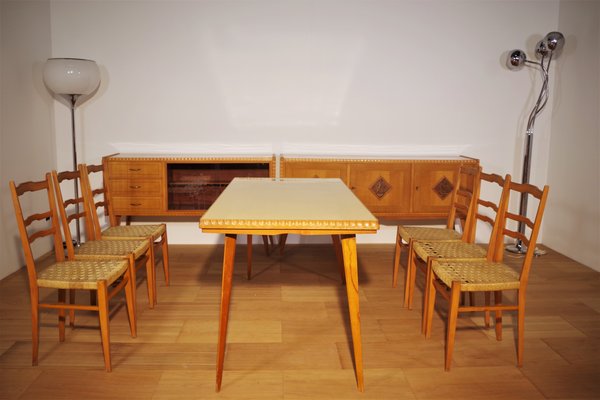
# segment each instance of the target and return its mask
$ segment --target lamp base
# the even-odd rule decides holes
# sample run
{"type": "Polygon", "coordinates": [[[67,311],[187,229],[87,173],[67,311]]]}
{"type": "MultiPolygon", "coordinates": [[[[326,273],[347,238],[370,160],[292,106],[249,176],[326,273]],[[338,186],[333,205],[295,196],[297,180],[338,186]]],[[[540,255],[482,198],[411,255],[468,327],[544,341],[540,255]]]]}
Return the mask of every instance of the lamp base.
{"type": "MultiPolygon", "coordinates": [[[[505,249],[507,252],[520,255],[524,255],[527,251],[527,246],[526,246],[521,243],[514,243],[516,244],[506,246],[505,249]]],[[[547,253],[544,249],[535,248],[534,252],[534,256],[541,256],[547,254],[547,253]]]]}

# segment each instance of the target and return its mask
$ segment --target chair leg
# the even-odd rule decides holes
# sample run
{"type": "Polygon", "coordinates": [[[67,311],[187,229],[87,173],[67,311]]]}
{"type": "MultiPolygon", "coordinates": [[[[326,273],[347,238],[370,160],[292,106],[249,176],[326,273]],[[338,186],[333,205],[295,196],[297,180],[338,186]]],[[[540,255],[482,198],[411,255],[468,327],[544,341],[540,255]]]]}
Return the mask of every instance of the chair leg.
{"type": "Polygon", "coordinates": [[[137,273],[135,261],[133,257],[133,254],[129,254],[129,264],[128,268],[130,273],[130,277],[132,282],[132,288],[134,304],[135,304],[137,308],[137,273]]]}
{"type": "Polygon", "coordinates": [[[31,291],[31,306],[32,328],[32,366],[38,366],[39,340],[39,295],[37,287],[36,289],[31,291]]]}
{"type": "Polygon", "coordinates": [[[151,262],[151,257],[147,257],[146,262],[146,268],[148,297],[149,305],[152,310],[156,303],[156,290],[155,271],[154,266],[151,262]]]}
{"type": "Polygon", "coordinates": [[[449,371],[451,367],[455,338],[459,305],[460,301],[460,290],[461,286],[460,282],[453,282],[451,287],[450,300],[448,315],[447,333],[446,342],[445,371],[449,371]]]}
{"type": "Polygon", "coordinates": [[[524,340],[524,330],[525,308],[525,294],[523,290],[518,290],[518,327],[517,350],[517,354],[518,366],[521,367],[523,366],[524,340]]]}
{"type": "MultiPolygon", "coordinates": [[[[495,327],[496,339],[499,341],[503,340],[502,339],[502,310],[499,310],[495,311],[495,327]]],[[[498,305],[502,303],[502,291],[496,291],[494,293],[495,305],[498,305]]]]}
{"type": "Polygon", "coordinates": [[[170,285],[170,271],[169,266],[168,245],[167,232],[165,228],[165,232],[163,234],[161,242],[162,254],[163,264],[163,268],[165,279],[165,285],[168,286],[170,285]]]}
{"type": "MultiPolygon", "coordinates": [[[[484,319],[485,327],[488,328],[490,327],[490,314],[489,310],[486,310],[484,313],[484,319]]],[[[490,292],[486,292],[488,291],[484,292],[484,303],[486,307],[490,305],[490,292]]]]}
{"type": "Polygon", "coordinates": [[[437,292],[434,283],[435,278],[435,274],[430,270],[426,278],[426,288],[427,298],[426,305],[427,309],[424,312],[423,318],[425,318],[424,333],[426,338],[430,338],[431,332],[432,321],[434,313],[436,296],[437,292]]]}
{"type": "Polygon", "coordinates": [[[281,234],[279,240],[279,247],[280,255],[283,255],[284,250],[288,235],[287,233],[285,234],[281,234]]]}
{"type": "Polygon", "coordinates": [[[270,254],[270,250],[269,237],[266,235],[262,235],[263,243],[265,251],[265,253],[268,257],[270,254]]]}
{"type": "Polygon", "coordinates": [[[108,311],[108,303],[107,282],[104,280],[98,282],[97,290],[98,304],[99,320],[102,346],[106,371],[110,373],[112,369],[111,366],[110,341],[110,333],[108,311]]]}
{"type": "Polygon", "coordinates": [[[425,279],[423,299],[422,313],[421,328],[421,332],[425,335],[426,329],[427,314],[429,309],[428,303],[429,301],[429,290],[431,290],[429,283],[430,279],[430,275],[433,275],[432,268],[432,264],[433,258],[428,256],[426,267],[425,279]]]}
{"type": "MultiPolygon", "coordinates": [[[[58,311],[58,317],[59,339],[60,342],[64,342],[65,338],[65,325],[66,313],[64,308],[60,308],[58,311]]],[[[65,305],[66,303],[66,289],[58,289],[58,303],[65,305]]]]}
{"type": "MultiPolygon", "coordinates": [[[[252,269],[252,250],[253,252],[252,245],[253,241],[252,239],[253,235],[247,235],[247,279],[251,281],[252,269]]],[[[265,247],[267,255],[269,254],[268,246],[268,242],[266,238],[267,237],[263,235],[263,241],[266,245],[266,247],[265,247]]]]}
{"type": "Polygon", "coordinates": [[[406,272],[405,291],[404,302],[404,306],[410,310],[412,307],[413,302],[415,285],[416,281],[416,257],[415,253],[413,249],[413,241],[410,239],[408,249],[408,254],[406,272]]]}
{"type": "Polygon", "coordinates": [[[392,287],[397,288],[399,267],[401,255],[402,243],[401,244],[402,239],[399,233],[400,232],[397,232],[395,248],[394,257],[393,271],[392,282],[392,287]]]}
{"type": "Polygon", "coordinates": [[[128,279],[125,286],[125,293],[127,310],[130,328],[131,337],[134,338],[137,336],[136,306],[135,301],[133,286],[133,281],[131,278],[131,270],[128,269],[124,275],[124,279],[128,279]]]}
{"type": "MultiPolygon", "coordinates": [[[[75,324],[75,310],[70,308],[69,313],[69,324],[71,328],[74,328],[75,324]]],[[[76,291],[75,289],[71,289],[67,292],[69,292],[69,301],[70,305],[75,303],[76,295],[76,291]]]]}

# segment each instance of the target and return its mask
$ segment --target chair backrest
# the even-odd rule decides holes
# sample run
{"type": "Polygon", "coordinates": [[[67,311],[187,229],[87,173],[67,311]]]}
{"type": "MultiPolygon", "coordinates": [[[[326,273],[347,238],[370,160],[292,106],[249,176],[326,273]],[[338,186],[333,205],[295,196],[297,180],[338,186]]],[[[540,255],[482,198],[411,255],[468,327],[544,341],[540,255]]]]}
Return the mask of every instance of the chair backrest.
{"type": "Polygon", "coordinates": [[[93,165],[80,164],[79,169],[82,181],[82,192],[85,203],[90,216],[89,220],[90,224],[86,229],[90,229],[95,239],[101,238],[101,234],[102,228],[99,214],[101,213],[109,217],[111,226],[117,225],[116,221],[113,221],[114,212],[113,214],[109,200],[108,189],[104,180],[104,171],[105,169],[103,164],[93,165]],[[91,183],[99,180],[100,185],[91,183]],[[100,211],[101,207],[104,211],[100,211]]]}
{"type": "Polygon", "coordinates": [[[499,233],[500,240],[497,240],[495,262],[502,262],[504,253],[504,239],[507,237],[513,239],[519,239],[527,247],[521,271],[521,281],[522,285],[526,285],[527,283],[532,260],[535,255],[535,249],[549,190],[548,184],[541,189],[531,184],[524,184],[515,182],[511,182],[510,187],[510,196],[518,194],[527,196],[537,201],[536,210],[534,211],[535,217],[531,218],[506,210],[503,217],[502,228],[499,233]],[[518,224],[521,221],[525,227],[525,233],[519,232],[518,224]]]}
{"type": "Polygon", "coordinates": [[[81,172],[79,170],[75,171],[68,171],[58,172],[53,170],[51,175],[53,184],[55,190],[59,213],[61,219],[67,251],[67,258],[74,259],[74,252],[73,239],[70,227],[70,222],[77,221],[81,224],[82,220],[85,227],[85,240],[94,240],[93,230],[91,230],[91,222],[89,211],[84,201],[83,196],[78,193],[72,195],[75,197],[66,198],[65,193],[60,185],[67,182],[72,184],[76,182],[80,192],[83,189],[82,186],[81,172]]]}
{"type": "Polygon", "coordinates": [[[47,173],[44,181],[34,182],[27,182],[16,185],[12,179],[9,184],[18,227],[25,258],[29,281],[30,291],[36,290],[37,286],[37,275],[35,267],[35,259],[31,245],[35,240],[49,236],[53,238],[56,261],[64,261],[64,252],[62,246],[62,238],[54,194],[53,184],[49,173],[47,173]],[[23,198],[23,204],[30,204],[34,203],[26,196],[34,196],[34,195],[46,197],[48,202],[47,206],[43,211],[24,216],[21,199],[23,198]]]}
{"type": "Polygon", "coordinates": [[[488,246],[487,257],[490,262],[494,259],[497,248],[497,242],[499,239],[499,233],[502,229],[505,214],[508,206],[511,180],[511,176],[508,174],[504,177],[497,174],[481,172],[480,177],[480,194],[476,201],[476,206],[474,234],[472,238],[474,243],[478,222],[491,229],[488,242],[488,246]],[[490,192],[489,197],[494,199],[483,198],[481,195],[481,188],[490,192]]]}
{"type": "Polygon", "coordinates": [[[481,167],[463,164],[459,168],[454,189],[451,196],[451,206],[446,225],[447,229],[455,229],[457,219],[464,223],[463,228],[463,240],[468,242],[474,234],[474,223],[476,207],[476,200],[479,195],[479,187],[481,167]]]}

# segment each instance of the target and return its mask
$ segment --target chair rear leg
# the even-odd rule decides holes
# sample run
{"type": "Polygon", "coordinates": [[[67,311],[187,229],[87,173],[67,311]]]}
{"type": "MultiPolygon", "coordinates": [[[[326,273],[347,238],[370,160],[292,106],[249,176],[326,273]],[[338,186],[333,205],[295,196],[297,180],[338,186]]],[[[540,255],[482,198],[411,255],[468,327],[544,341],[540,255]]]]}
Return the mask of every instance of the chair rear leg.
{"type": "Polygon", "coordinates": [[[400,259],[401,255],[402,243],[401,244],[402,239],[399,233],[400,232],[397,232],[395,248],[394,257],[393,271],[392,282],[392,287],[397,287],[400,259]]]}
{"type": "Polygon", "coordinates": [[[38,303],[39,299],[39,295],[36,288],[34,292],[32,289],[31,296],[31,307],[32,329],[32,366],[38,366],[39,342],[39,307],[38,303]]]}
{"type": "Polygon", "coordinates": [[[98,282],[97,289],[98,305],[99,319],[101,338],[101,342],[104,356],[105,370],[109,373],[112,369],[111,365],[110,342],[110,336],[108,304],[107,282],[104,280],[98,282]]]}
{"type": "MultiPolygon", "coordinates": [[[[251,281],[252,269],[252,260],[253,250],[252,246],[253,240],[253,235],[247,235],[247,247],[246,245],[247,251],[247,279],[251,281]]],[[[266,252],[268,256],[268,242],[266,238],[267,237],[263,235],[263,240],[266,244],[266,252]]]]}
{"type": "MultiPolygon", "coordinates": [[[[496,312],[495,310],[495,328],[496,338],[499,342],[500,341],[502,340],[502,312],[501,310],[497,310],[496,312]]],[[[498,305],[502,303],[502,291],[495,291],[494,294],[495,304],[498,305]]]]}
{"type": "Polygon", "coordinates": [[[135,301],[133,286],[133,281],[131,278],[131,271],[129,268],[124,275],[124,279],[128,279],[125,286],[125,293],[127,310],[129,322],[131,337],[134,338],[137,336],[136,306],[135,301]]]}
{"type": "Polygon", "coordinates": [[[450,301],[448,313],[448,318],[446,344],[445,370],[449,371],[451,367],[455,338],[458,314],[458,310],[460,302],[460,289],[461,285],[460,282],[453,282],[450,295],[450,301]]]}
{"type": "MultiPolygon", "coordinates": [[[[60,308],[58,311],[58,317],[59,339],[60,342],[64,342],[65,338],[65,327],[66,313],[64,308],[60,308]]],[[[58,289],[58,303],[66,306],[66,289],[58,289]]]]}
{"type": "Polygon", "coordinates": [[[163,269],[165,278],[165,282],[166,286],[170,286],[170,279],[169,258],[167,232],[165,228],[165,232],[163,234],[162,238],[161,243],[163,262],[163,269]]]}

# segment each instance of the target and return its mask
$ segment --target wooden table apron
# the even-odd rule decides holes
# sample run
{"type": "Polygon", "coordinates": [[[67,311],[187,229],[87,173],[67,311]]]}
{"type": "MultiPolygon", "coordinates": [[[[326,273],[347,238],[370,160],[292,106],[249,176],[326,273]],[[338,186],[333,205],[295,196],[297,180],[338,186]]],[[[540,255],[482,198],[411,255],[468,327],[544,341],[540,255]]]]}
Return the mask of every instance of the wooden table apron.
{"type": "Polygon", "coordinates": [[[219,331],[216,372],[216,391],[220,390],[222,379],[236,242],[237,234],[256,235],[295,234],[306,235],[332,235],[334,246],[341,244],[352,334],[355,370],[358,390],[362,392],[364,387],[358,288],[358,278],[356,244],[356,234],[367,233],[376,233],[379,227],[378,221],[345,185],[340,179],[289,179],[279,180],[255,178],[235,178],[200,220],[200,226],[203,232],[225,234],[219,331]]]}

